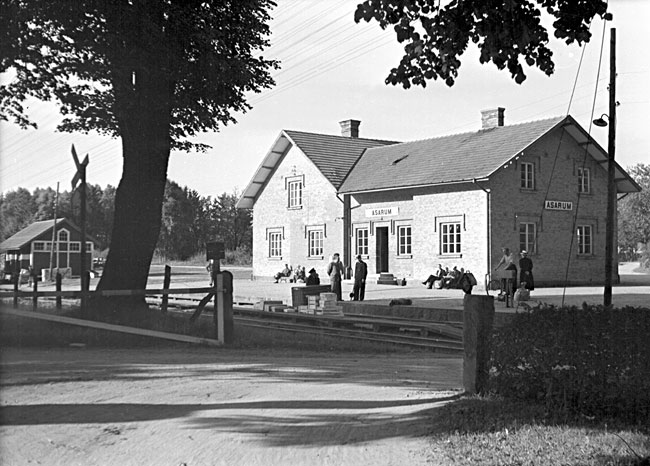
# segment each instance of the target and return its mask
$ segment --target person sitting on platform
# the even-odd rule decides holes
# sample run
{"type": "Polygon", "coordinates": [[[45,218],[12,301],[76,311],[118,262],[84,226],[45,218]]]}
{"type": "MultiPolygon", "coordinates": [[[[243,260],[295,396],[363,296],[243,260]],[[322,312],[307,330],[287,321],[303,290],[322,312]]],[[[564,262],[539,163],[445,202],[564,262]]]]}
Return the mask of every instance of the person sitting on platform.
{"type": "Polygon", "coordinates": [[[274,276],[275,282],[276,284],[282,278],[286,277],[290,277],[292,273],[292,268],[287,265],[286,263],[284,269],[280,272],[279,272],[274,276]]]}
{"type": "Polygon", "coordinates": [[[455,265],[446,277],[444,277],[443,282],[443,288],[448,289],[455,289],[462,274],[455,265]]]}
{"type": "Polygon", "coordinates": [[[442,280],[444,276],[445,277],[447,273],[443,268],[441,264],[438,264],[438,269],[423,282],[422,283],[422,284],[427,286],[427,290],[432,288],[435,281],[442,280]]]}
{"type": "Polygon", "coordinates": [[[313,267],[309,272],[309,274],[306,279],[306,285],[309,286],[316,285],[320,285],[320,279],[315,269],[313,267]]]}
{"type": "Polygon", "coordinates": [[[297,283],[299,282],[303,284],[306,278],[305,272],[305,268],[298,265],[294,271],[292,282],[297,283]]]}

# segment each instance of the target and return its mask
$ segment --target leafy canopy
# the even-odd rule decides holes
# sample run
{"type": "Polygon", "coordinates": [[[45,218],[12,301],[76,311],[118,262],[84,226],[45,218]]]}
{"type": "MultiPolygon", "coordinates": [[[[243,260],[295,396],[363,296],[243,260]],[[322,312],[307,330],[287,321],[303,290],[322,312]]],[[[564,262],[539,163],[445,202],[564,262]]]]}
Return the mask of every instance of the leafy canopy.
{"type": "Polygon", "coordinates": [[[0,86],[0,118],[27,127],[36,125],[26,114],[23,102],[31,97],[43,100],[58,99],[64,119],[57,129],[64,131],[93,131],[118,137],[124,135],[123,120],[135,115],[144,102],[164,114],[170,114],[170,137],[175,149],[206,148],[189,142],[187,138],[235,121],[233,114],[250,109],[243,96],[246,91],[257,92],[274,84],[269,70],[277,67],[277,62],[265,59],[259,52],[268,45],[268,10],[275,4],[270,0],[199,1],[195,0],[4,0],[0,13],[0,72],[11,78],[8,83],[0,86]],[[157,85],[164,86],[162,99],[148,91],[157,85]]]}
{"type": "Polygon", "coordinates": [[[555,36],[569,44],[576,42],[580,44],[590,41],[589,25],[594,16],[606,17],[607,2],[603,0],[455,0],[442,2],[438,0],[366,0],[357,7],[355,14],[355,22],[376,20],[383,29],[393,26],[399,43],[405,43],[403,56],[398,66],[392,69],[386,80],[386,84],[401,84],[405,89],[415,85],[426,86],[427,80],[441,78],[449,87],[453,86],[461,65],[460,57],[466,50],[470,41],[479,47],[481,64],[491,62],[500,70],[507,68],[514,80],[520,85],[526,78],[521,61],[530,66],[535,66],[549,76],[554,72],[552,52],[548,47],[548,32],[541,22],[541,8],[547,11],[554,19],[555,36]]]}

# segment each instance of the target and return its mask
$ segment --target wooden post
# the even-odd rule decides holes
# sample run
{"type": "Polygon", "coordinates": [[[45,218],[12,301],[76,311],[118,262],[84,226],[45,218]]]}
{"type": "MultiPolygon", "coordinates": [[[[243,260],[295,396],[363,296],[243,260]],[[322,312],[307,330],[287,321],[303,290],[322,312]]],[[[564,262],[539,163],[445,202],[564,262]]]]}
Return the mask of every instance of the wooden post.
{"type": "Polygon", "coordinates": [[[38,280],[36,279],[35,272],[32,272],[32,276],[31,278],[33,281],[33,299],[32,297],[33,303],[33,309],[37,311],[38,305],[38,280]]]}
{"type": "Polygon", "coordinates": [[[492,296],[474,295],[464,295],[463,330],[464,357],[463,362],[463,386],[467,394],[484,393],[487,388],[489,369],[488,365],[490,357],[492,330],[494,318],[494,300],[492,296]]]}
{"type": "Polygon", "coordinates": [[[234,332],[233,305],[233,277],[232,273],[228,271],[224,271],[221,275],[223,276],[223,284],[222,282],[223,290],[222,292],[223,296],[223,315],[224,337],[224,344],[230,344],[233,342],[234,332]]]}
{"type": "MultiPolygon", "coordinates": [[[[165,265],[164,273],[164,277],[163,288],[168,290],[170,286],[171,272],[171,266],[165,265]]],[[[164,292],[162,297],[161,312],[166,314],[168,306],[168,300],[169,296],[167,292],[164,292]]]]}
{"type": "MultiPolygon", "coordinates": [[[[56,280],[56,291],[61,293],[62,289],[62,277],[57,267],[56,280]]],[[[56,297],[56,306],[57,310],[62,308],[62,298],[59,294],[56,297]]]]}
{"type": "Polygon", "coordinates": [[[13,274],[14,295],[13,302],[13,307],[16,308],[18,307],[18,295],[20,276],[19,267],[15,267],[18,271],[13,274]]]}

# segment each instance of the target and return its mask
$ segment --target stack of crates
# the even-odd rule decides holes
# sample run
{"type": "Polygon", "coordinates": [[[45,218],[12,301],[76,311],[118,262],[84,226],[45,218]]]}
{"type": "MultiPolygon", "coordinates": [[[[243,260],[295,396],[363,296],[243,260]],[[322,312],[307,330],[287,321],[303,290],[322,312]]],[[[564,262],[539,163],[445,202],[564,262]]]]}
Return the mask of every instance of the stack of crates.
{"type": "Polygon", "coordinates": [[[338,316],[343,315],[342,306],[338,306],[337,297],[335,293],[321,293],[316,313],[321,315],[328,316],[338,316]]]}

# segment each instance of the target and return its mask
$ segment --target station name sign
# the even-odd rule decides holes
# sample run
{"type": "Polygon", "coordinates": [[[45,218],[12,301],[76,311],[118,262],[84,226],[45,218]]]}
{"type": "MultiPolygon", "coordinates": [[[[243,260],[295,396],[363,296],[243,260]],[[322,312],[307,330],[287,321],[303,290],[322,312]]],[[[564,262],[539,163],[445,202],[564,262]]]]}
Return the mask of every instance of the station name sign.
{"type": "Polygon", "coordinates": [[[547,210],[556,210],[571,211],[573,206],[573,203],[568,201],[559,201],[547,200],[546,199],[544,208],[547,210]]]}
{"type": "Polygon", "coordinates": [[[378,208],[366,209],[365,214],[367,218],[386,217],[391,216],[397,216],[399,213],[399,207],[376,207],[378,208]]]}

